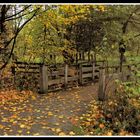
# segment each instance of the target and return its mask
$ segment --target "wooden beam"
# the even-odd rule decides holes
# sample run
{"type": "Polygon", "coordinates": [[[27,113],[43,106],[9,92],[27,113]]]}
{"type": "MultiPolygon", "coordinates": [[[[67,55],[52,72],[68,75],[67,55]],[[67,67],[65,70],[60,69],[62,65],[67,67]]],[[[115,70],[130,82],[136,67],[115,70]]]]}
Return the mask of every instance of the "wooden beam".
{"type": "Polygon", "coordinates": [[[48,73],[47,66],[45,65],[41,65],[40,68],[40,93],[47,93],[48,91],[48,73]]]}
{"type": "Polygon", "coordinates": [[[105,99],[105,69],[101,69],[99,72],[99,83],[98,96],[98,100],[100,101],[104,101],[105,99]]]}

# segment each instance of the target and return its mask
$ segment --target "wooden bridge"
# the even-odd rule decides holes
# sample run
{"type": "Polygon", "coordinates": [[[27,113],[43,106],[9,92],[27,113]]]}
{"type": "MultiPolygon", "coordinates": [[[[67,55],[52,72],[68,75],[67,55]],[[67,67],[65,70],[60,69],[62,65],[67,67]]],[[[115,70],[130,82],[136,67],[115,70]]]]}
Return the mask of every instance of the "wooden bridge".
{"type": "MultiPolygon", "coordinates": [[[[67,89],[67,88],[79,85],[83,85],[89,83],[98,81],[102,85],[104,81],[105,77],[112,77],[110,76],[124,80],[129,80],[131,74],[132,68],[136,65],[123,65],[123,70],[120,74],[119,64],[118,66],[107,66],[105,62],[106,61],[99,61],[93,62],[95,61],[91,61],[89,62],[82,62],[78,64],[69,65],[67,64],[47,65],[39,63],[32,63],[16,62],[12,67],[12,72],[14,76],[16,82],[16,77],[23,75],[24,76],[20,78],[21,82],[25,77],[28,79],[28,77],[32,75],[31,81],[29,82],[35,82],[36,86],[38,85],[39,92],[41,93],[45,93],[56,90],[63,89],[67,89]],[[33,78],[36,77],[35,79],[33,78]]],[[[21,86],[23,85],[20,82],[21,86]]]]}
{"type": "Polygon", "coordinates": [[[32,77],[37,77],[37,81],[39,84],[39,88],[41,93],[45,93],[51,91],[60,89],[65,88],[72,87],[77,85],[81,85],[98,80],[99,76],[99,69],[104,65],[104,61],[98,61],[97,60],[96,65],[94,61],[90,62],[84,62],[77,64],[70,65],[66,64],[49,65],[45,65],[40,63],[32,63],[16,62],[12,67],[12,72],[15,78],[15,82],[16,81],[16,77],[19,76],[24,75],[24,77],[21,77],[21,79],[30,76],[28,75],[32,75],[32,77]]]}

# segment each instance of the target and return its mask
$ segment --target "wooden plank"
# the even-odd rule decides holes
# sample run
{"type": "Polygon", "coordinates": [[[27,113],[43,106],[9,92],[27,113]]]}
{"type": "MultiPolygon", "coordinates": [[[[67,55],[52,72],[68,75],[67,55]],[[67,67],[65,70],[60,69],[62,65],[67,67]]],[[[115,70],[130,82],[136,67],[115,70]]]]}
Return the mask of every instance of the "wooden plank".
{"type": "Polygon", "coordinates": [[[95,69],[100,69],[102,67],[100,66],[95,66],[95,69]]]}
{"type": "Polygon", "coordinates": [[[92,73],[86,73],[88,74],[84,74],[83,73],[82,78],[86,78],[91,77],[92,79],[92,73]]]}
{"type": "Polygon", "coordinates": [[[99,73],[99,82],[98,95],[98,100],[103,101],[105,100],[105,69],[101,69],[99,73]]]}
{"type": "Polygon", "coordinates": [[[50,72],[49,70],[48,75],[49,76],[58,76],[59,75],[59,71],[54,71],[50,72]]]}
{"type": "Polygon", "coordinates": [[[24,62],[23,62],[17,61],[19,62],[15,62],[15,64],[19,64],[30,65],[44,65],[41,63],[34,63],[28,62],[30,63],[24,62]]]}
{"type": "Polygon", "coordinates": [[[51,86],[49,85],[57,84],[64,83],[64,76],[63,78],[51,80],[48,81],[48,85],[51,86]]]}
{"type": "Polygon", "coordinates": [[[92,79],[94,82],[95,76],[95,63],[93,61],[92,66],[92,79]]]}
{"type": "Polygon", "coordinates": [[[18,70],[17,72],[17,70],[14,72],[19,73],[30,73],[39,74],[39,71],[24,71],[18,70]]]}
{"type": "Polygon", "coordinates": [[[65,73],[64,77],[64,81],[65,89],[67,88],[68,80],[68,64],[65,64],[65,68],[64,73],[65,73]]]}
{"type": "Polygon", "coordinates": [[[39,69],[39,65],[35,66],[29,66],[31,65],[26,66],[28,65],[24,66],[17,65],[16,69],[17,68],[22,69],[39,69]]]}
{"type": "Polygon", "coordinates": [[[91,72],[92,71],[92,67],[82,67],[82,72],[91,72]]]}
{"type": "Polygon", "coordinates": [[[48,79],[47,66],[44,65],[40,67],[40,93],[47,93],[48,91],[48,79]]]}
{"type": "Polygon", "coordinates": [[[74,76],[76,77],[68,77],[68,81],[74,81],[78,80],[78,76],[74,76]]]}
{"type": "Polygon", "coordinates": [[[79,84],[83,85],[81,84],[83,84],[82,79],[83,81],[82,74],[83,74],[82,69],[82,64],[80,64],[79,69],[79,84]]]}

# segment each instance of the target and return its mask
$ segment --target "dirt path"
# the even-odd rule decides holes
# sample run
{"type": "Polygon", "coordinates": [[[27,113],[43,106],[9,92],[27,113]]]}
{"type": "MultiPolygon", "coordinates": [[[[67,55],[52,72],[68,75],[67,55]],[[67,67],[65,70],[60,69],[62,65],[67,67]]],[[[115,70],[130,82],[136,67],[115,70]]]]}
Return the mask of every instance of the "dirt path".
{"type": "Polygon", "coordinates": [[[65,91],[61,91],[54,93],[49,93],[49,95],[39,95],[34,99],[30,99],[18,104],[14,104],[14,103],[4,107],[1,107],[0,114],[1,112],[0,121],[0,135],[40,135],[46,136],[51,135],[67,135],[71,134],[76,133],[75,131],[80,134],[81,134],[80,130],[78,130],[78,125],[76,117],[86,113],[88,106],[89,102],[94,98],[96,98],[97,92],[97,84],[94,85],[86,86],[65,91]]]}

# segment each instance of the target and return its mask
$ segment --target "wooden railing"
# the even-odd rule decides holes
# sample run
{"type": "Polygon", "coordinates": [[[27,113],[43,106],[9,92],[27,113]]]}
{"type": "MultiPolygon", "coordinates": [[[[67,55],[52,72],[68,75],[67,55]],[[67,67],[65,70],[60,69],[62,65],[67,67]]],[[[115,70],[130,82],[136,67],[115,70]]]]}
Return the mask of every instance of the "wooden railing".
{"type": "Polygon", "coordinates": [[[100,67],[99,78],[99,82],[98,95],[98,99],[102,101],[106,100],[105,99],[105,90],[106,90],[105,88],[107,84],[106,81],[106,79],[113,81],[113,80],[118,79],[124,82],[133,81],[133,77],[132,73],[136,71],[136,66],[138,71],[139,69],[140,71],[140,63],[136,63],[138,64],[125,64],[122,66],[122,70],[121,73],[119,69],[120,67],[119,65],[115,66],[106,66],[100,67]],[[111,69],[110,71],[108,70],[111,69]]]}
{"type": "Polygon", "coordinates": [[[38,63],[25,63],[19,62],[15,63],[13,67],[12,66],[12,71],[15,77],[18,75],[16,74],[28,74],[30,75],[31,73],[35,75],[37,74],[38,75],[38,79],[40,91],[42,93],[46,93],[50,91],[52,91],[53,88],[51,87],[55,87],[54,90],[61,89],[63,86],[66,90],[66,88],[73,86],[74,83],[78,85],[82,85],[87,83],[92,82],[99,78],[99,71],[100,67],[102,67],[104,63],[104,61],[97,61],[96,64],[96,66],[94,61],[90,61],[92,62],[86,62],[78,64],[70,65],[66,64],[52,65],[45,65],[38,63]]]}

